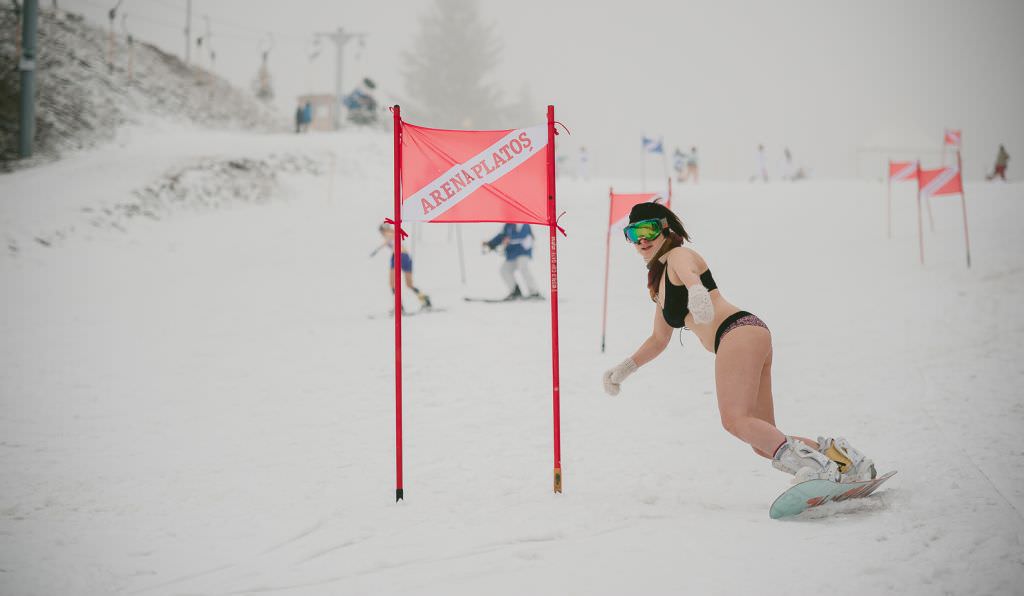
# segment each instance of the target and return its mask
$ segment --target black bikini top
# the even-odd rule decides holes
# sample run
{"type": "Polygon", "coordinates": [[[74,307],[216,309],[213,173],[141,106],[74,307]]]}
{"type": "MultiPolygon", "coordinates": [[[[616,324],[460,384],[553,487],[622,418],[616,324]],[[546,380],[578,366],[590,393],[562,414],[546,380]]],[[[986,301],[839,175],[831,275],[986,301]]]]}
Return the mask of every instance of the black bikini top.
{"type": "MultiPolygon", "coordinates": [[[[689,312],[688,307],[688,291],[685,285],[675,286],[668,277],[668,267],[665,267],[665,294],[662,310],[663,318],[672,328],[681,328],[685,326],[684,322],[686,316],[689,312]]],[[[701,284],[709,291],[718,289],[709,268],[700,275],[701,284]]]]}

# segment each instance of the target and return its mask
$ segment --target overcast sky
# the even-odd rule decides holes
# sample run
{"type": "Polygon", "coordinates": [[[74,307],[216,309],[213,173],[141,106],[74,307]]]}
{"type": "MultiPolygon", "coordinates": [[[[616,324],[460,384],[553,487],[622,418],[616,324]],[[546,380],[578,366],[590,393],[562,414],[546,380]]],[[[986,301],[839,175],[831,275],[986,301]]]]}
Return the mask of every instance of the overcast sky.
{"type": "MultiPolygon", "coordinates": [[[[936,0],[833,2],[824,0],[752,1],[725,0],[675,1],[635,0],[609,4],[582,0],[480,0],[483,18],[494,25],[505,52],[492,80],[507,91],[511,101],[525,82],[537,103],[537,121],[543,121],[545,105],[551,102],[573,136],[559,136],[560,150],[573,157],[586,144],[597,174],[640,176],[640,135],[665,136],[666,148],[699,146],[703,174],[710,178],[745,179],[752,171],[756,144],[764,142],[773,168],[785,146],[817,176],[842,177],[871,174],[887,153],[938,162],[944,126],[963,129],[965,175],[975,179],[991,168],[999,142],[1004,143],[1012,157],[1009,172],[1014,179],[1024,170],[1024,0],[936,0]]],[[[354,41],[346,45],[345,89],[366,75],[378,81],[385,102],[402,98],[401,51],[408,49],[427,1],[397,0],[192,0],[193,34],[202,34],[209,16],[218,73],[246,86],[259,69],[261,38],[272,32],[275,43],[269,62],[282,112],[292,111],[296,94],[334,90],[334,47],[324,42],[320,56],[309,62],[313,33],[343,28],[366,35],[364,48],[354,41]]],[[[121,10],[133,35],[183,56],[186,0],[124,0],[121,10]]],[[[60,6],[81,13],[102,26],[116,0],[59,0],[60,6]]],[[[662,165],[653,157],[645,164],[650,175],[662,165]]]]}

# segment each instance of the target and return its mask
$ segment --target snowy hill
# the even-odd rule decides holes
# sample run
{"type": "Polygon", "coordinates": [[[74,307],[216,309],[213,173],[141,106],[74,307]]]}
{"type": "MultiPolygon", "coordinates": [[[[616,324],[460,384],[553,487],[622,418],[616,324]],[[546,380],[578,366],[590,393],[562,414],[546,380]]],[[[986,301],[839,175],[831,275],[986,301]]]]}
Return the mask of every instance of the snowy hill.
{"type": "Polygon", "coordinates": [[[0,169],[9,169],[51,160],[66,152],[89,147],[113,139],[120,128],[161,119],[180,125],[222,129],[284,130],[288,121],[245,92],[233,87],[223,78],[195,66],[191,66],[151,45],[136,41],[130,46],[122,34],[115,36],[113,65],[107,66],[108,33],[72,13],[44,8],[39,15],[37,88],[38,92],[35,157],[27,162],[17,161],[20,84],[15,35],[18,22],[10,4],[0,7],[0,169]]]}
{"type": "MultiPolygon", "coordinates": [[[[959,202],[934,200],[934,231],[925,223],[927,265],[919,266],[913,191],[894,190],[894,239],[886,239],[884,185],[842,181],[760,185],[704,183],[677,189],[674,203],[727,298],[765,318],[773,333],[775,410],[781,429],[796,434],[842,434],[897,476],[869,499],[835,504],[786,522],[768,519],[768,506],[788,479],[721,429],[715,402],[713,358],[688,334],[628,380],[616,399],[601,392],[601,372],[633,351],[649,332],[652,313],[641,262],[620,239],[612,243],[607,355],[599,351],[608,185],[625,192],[640,185],[635,180],[559,181],[558,197],[568,238],[559,238],[564,494],[551,494],[551,401],[548,303],[468,304],[462,296],[500,296],[499,259],[478,249],[497,224],[411,226],[416,282],[445,312],[405,319],[405,501],[394,503],[393,337],[385,251],[369,257],[381,240],[375,228],[392,209],[391,138],[383,133],[287,135],[179,131],[160,136],[138,129],[104,149],[0,177],[0,224],[18,249],[0,252],[0,363],[0,594],[71,594],[766,594],[1013,594],[1024,581],[1024,399],[1024,324],[1018,310],[1024,295],[1021,185],[967,185],[973,268],[965,268],[959,202]],[[457,260],[460,241],[465,246],[465,284],[457,260]],[[91,223],[101,212],[118,225],[91,223]]],[[[531,265],[538,280],[547,277],[545,241],[531,265]]]]}

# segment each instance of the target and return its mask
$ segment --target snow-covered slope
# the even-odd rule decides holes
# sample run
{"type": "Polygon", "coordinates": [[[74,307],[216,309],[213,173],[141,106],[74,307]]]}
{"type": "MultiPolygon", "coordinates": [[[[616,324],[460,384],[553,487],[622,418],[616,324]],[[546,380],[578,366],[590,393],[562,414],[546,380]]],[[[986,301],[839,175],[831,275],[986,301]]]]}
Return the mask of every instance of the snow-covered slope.
{"type": "Polygon", "coordinates": [[[46,162],[74,150],[92,147],[112,140],[122,128],[159,120],[180,127],[263,130],[284,130],[289,122],[250,94],[232,87],[226,80],[204,69],[186,65],[179,59],[149,44],[136,41],[130,45],[122,34],[115,35],[111,61],[108,61],[108,33],[90,24],[78,15],[45,7],[39,13],[38,30],[37,89],[35,155],[31,160],[17,160],[20,84],[16,38],[17,18],[10,4],[0,8],[0,170],[46,162]]]}
{"type": "MultiPolygon", "coordinates": [[[[711,183],[677,189],[674,203],[728,299],[764,317],[774,332],[776,418],[787,433],[843,435],[897,476],[870,499],[833,505],[790,521],[770,521],[766,508],[788,480],[720,428],[714,397],[713,358],[688,336],[627,381],[617,399],[600,391],[601,372],[631,352],[648,334],[652,314],[641,263],[617,237],[613,247],[607,355],[599,352],[607,187],[634,189],[637,180],[560,181],[559,198],[568,238],[559,238],[564,494],[552,495],[549,304],[466,304],[463,295],[501,295],[497,258],[477,250],[498,225],[412,226],[417,283],[445,312],[405,319],[405,501],[394,503],[393,338],[388,302],[386,254],[369,257],[391,205],[390,138],[379,134],[289,136],[183,132],[156,144],[147,133],[126,137],[123,146],[0,177],[0,222],[19,247],[0,254],[4,306],[0,323],[0,594],[624,594],[782,594],[826,590],[831,594],[1011,594],[1024,582],[1024,400],[1019,389],[1024,378],[1024,243],[1017,229],[1024,213],[1021,185],[968,185],[973,268],[965,268],[959,202],[935,199],[933,232],[925,219],[927,266],[919,266],[912,190],[896,189],[895,239],[886,240],[884,186],[844,181],[757,185],[711,183]],[[230,200],[192,210],[205,183],[185,185],[184,200],[153,217],[121,218],[118,227],[90,225],[103,206],[134,204],[182,170],[197,172],[217,188],[267,189],[266,201],[230,200]],[[260,168],[216,168],[229,163],[285,164],[267,187],[260,168]],[[30,240],[44,229],[75,229],[47,245],[30,240]],[[460,282],[459,233],[465,250],[467,284],[460,282]]],[[[544,249],[533,260],[535,277],[546,278],[544,249]]]]}

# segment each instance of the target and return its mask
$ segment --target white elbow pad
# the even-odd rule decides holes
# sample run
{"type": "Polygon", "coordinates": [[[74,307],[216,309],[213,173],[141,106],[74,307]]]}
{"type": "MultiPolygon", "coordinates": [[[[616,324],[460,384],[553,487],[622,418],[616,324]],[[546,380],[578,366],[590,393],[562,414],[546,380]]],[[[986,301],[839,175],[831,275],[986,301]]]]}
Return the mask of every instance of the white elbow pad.
{"type": "Polygon", "coordinates": [[[696,324],[708,324],[714,319],[714,308],[708,290],[702,285],[696,284],[687,288],[688,292],[688,299],[687,306],[696,324]]]}

